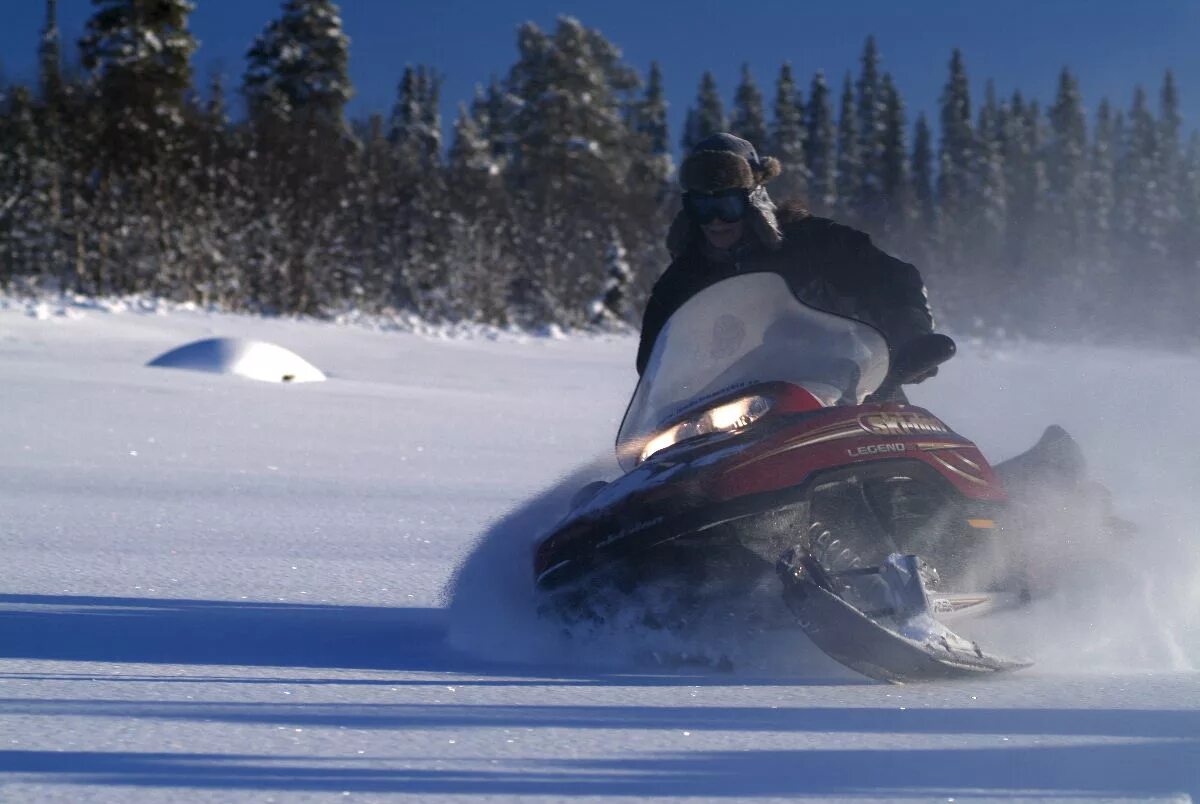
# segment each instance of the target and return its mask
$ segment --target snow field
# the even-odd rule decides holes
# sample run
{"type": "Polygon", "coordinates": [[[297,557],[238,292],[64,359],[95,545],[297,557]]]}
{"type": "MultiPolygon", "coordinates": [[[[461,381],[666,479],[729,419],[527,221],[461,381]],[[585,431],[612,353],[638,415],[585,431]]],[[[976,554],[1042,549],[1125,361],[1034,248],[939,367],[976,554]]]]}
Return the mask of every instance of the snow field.
{"type": "Polygon", "coordinates": [[[1128,578],[1115,577],[1090,545],[1044,545],[1080,561],[1059,598],[996,636],[1040,661],[1034,670],[982,683],[897,687],[870,684],[790,647],[754,646],[746,671],[670,670],[643,661],[655,637],[634,632],[578,648],[537,627],[527,576],[529,544],[582,481],[611,470],[608,448],[634,381],[631,338],[445,338],[178,310],[161,315],[68,306],[30,311],[13,304],[0,312],[0,800],[45,801],[376,799],[391,795],[437,800],[504,798],[839,799],[1057,798],[1182,800],[1200,794],[1200,647],[1195,495],[1200,467],[1192,446],[1200,363],[1193,356],[1030,345],[962,345],[961,355],[912,395],[999,460],[1027,448],[1052,420],[1068,426],[1115,497],[1120,514],[1142,526],[1128,578]],[[324,384],[278,385],[143,365],[172,346],[217,336],[263,340],[291,349],[329,375],[324,384]]]}

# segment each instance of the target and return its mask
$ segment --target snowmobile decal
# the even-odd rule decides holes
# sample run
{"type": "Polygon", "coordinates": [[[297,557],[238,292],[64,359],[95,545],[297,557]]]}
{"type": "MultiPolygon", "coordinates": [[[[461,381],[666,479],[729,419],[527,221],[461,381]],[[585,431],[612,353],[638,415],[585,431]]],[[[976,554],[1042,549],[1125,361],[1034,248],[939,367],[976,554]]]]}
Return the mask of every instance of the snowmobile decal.
{"type": "Polygon", "coordinates": [[[860,416],[858,420],[863,429],[874,434],[888,436],[939,433],[950,433],[949,428],[931,415],[914,412],[897,413],[889,412],[882,412],[868,415],[860,416]]]}

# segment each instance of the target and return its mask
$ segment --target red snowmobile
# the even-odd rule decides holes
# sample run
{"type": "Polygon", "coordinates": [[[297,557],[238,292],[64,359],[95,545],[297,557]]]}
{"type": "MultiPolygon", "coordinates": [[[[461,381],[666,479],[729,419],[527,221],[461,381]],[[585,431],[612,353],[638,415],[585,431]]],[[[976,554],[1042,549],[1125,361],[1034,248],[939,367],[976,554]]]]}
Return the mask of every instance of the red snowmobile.
{"type": "MultiPolygon", "coordinates": [[[[974,675],[1021,668],[1029,662],[995,656],[947,627],[954,618],[1021,604],[1028,596],[1009,524],[1006,488],[976,446],[926,409],[882,400],[954,354],[954,342],[943,335],[930,335],[893,355],[881,334],[866,324],[806,307],[776,273],[737,275],[708,288],[680,307],[662,331],[617,436],[617,458],[625,474],[611,483],[593,483],[577,494],[570,512],[537,546],[534,561],[536,583],[558,615],[601,618],[609,592],[659,584],[677,590],[679,618],[694,598],[722,595],[733,601],[769,586],[787,619],[834,659],[872,678],[898,681],[974,675]]],[[[1034,450],[1009,462],[1026,483],[1040,475],[1077,477],[1083,468],[1073,441],[1053,427],[1034,450]]]]}

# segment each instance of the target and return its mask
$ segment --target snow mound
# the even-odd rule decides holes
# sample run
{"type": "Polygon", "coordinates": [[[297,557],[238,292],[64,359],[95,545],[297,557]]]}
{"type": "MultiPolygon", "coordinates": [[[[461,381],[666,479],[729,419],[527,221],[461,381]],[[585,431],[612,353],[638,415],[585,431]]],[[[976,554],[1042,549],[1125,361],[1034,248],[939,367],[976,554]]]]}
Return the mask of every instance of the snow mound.
{"type": "Polygon", "coordinates": [[[292,351],[268,342],[234,338],[212,338],[193,342],[169,351],[152,360],[147,366],[187,369],[197,371],[237,375],[251,379],[269,382],[318,382],[326,379],[324,373],[292,351]]]}

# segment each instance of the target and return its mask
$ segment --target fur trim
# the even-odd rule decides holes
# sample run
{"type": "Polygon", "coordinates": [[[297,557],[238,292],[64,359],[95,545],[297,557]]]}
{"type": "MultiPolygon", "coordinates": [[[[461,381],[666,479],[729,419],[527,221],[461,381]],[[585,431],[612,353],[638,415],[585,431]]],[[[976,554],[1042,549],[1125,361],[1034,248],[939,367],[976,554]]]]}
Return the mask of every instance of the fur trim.
{"type": "Polygon", "coordinates": [[[755,183],[761,185],[779,176],[782,172],[782,165],[776,158],[768,156],[760,160],[758,168],[754,172],[755,183]]]}
{"type": "Polygon", "coordinates": [[[781,229],[812,217],[812,214],[803,201],[796,199],[790,199],[779,203],[777,210],[777,219],[781,229]]]}
{"type": "Polygon", "coordinates": [[[782,244],[783,236],[776,214],[776,208],[763,186],[759,185],[750,192],[750,206],[747,212],[746,219],[752,231],[760,242],[769,250],[773,251],[779,249],[782,244]]]}
{"type": "Polygon", "coordinates": [[[680,183],[686,191],[713,193],[735,188],[750,189],[755,185],[755,176],[747,160],[736,154],[726,151],[699,151],[687,157],[680,168],[680,183]]]}

